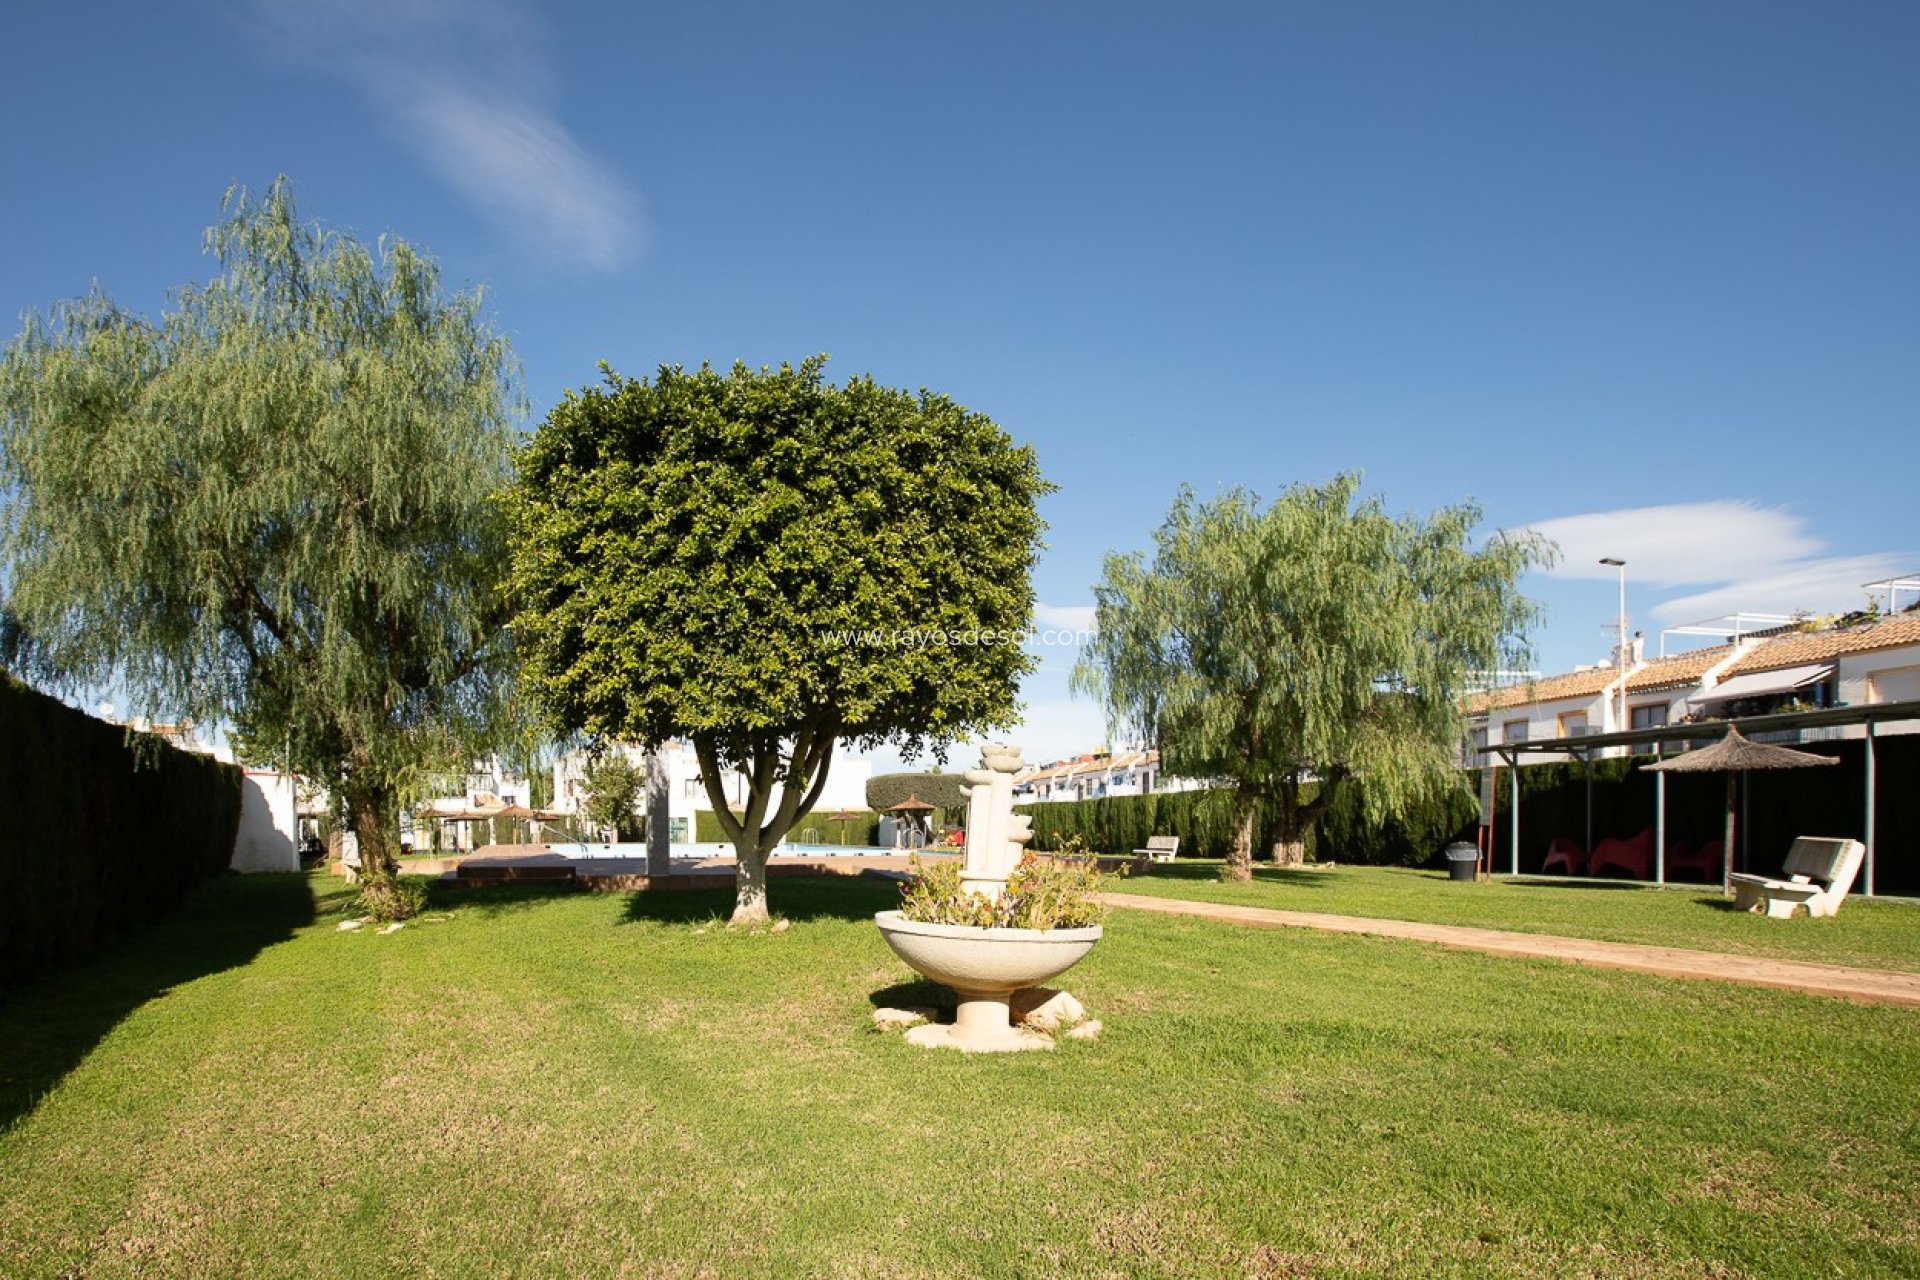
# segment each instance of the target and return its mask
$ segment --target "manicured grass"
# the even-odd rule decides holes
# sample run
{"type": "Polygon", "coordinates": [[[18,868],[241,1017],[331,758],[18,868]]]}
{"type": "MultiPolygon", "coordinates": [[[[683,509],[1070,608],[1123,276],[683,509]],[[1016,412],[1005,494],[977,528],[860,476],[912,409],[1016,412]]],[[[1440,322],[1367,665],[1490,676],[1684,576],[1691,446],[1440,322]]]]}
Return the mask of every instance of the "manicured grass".
{"type": "Polygon", "coordinates": [[[1848,897],[1836,918],[1780,921],[1735,911],[1716,889],[1657,888],[1608,879],[1573,884],[1499,878],[1489,882],[1455,884],[1442,872],[1400,868],[1341,866],[1288,870],[1257,866],[1251,884],[1224,884],[1219,881],[1220,861],[1183,860],[1110,885],[1117,892],[1336,914],[1521,931],[1912,972],[1920,972],[1920,903],[1848,897]]]}
{"type": "Polygon", "coordinates": [[[1065,980],[1107,1024],[1100,1041],[985,1060],[920,1050],[867,1030],[872,1003],[918,999],[867,917],[895,900],[889,885],[837,880],[775,882],[775,905],[795,921],[780,935],[740,935],[699,924],[726,904],[723,895],[474,894],[391,937],[336,931],[346,891],[325,876],[221,880],[201,891],[186,916],[0,1010],[0,1176],[0,1272],[12,1276],[935,1277],[1072,1276],[1882,1276],[1920,1273],[1920,1015],[1782,993],[1502,959],[1396,942],[1117,913],[1101,946],[1065,980]]]}

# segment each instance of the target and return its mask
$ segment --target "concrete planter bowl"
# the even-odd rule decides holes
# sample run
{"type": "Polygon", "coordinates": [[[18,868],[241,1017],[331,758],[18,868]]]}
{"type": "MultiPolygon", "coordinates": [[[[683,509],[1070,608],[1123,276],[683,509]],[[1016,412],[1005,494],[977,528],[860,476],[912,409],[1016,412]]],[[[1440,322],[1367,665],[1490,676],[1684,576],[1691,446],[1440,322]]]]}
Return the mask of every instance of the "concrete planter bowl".
{"type": "Polygon", "coordinates": [[[960,999],[954,1024],[914,1027],[907,1036],[915,1044],[952,1047],[972,1052],[996,1052],[1054,1047],[1050,1037],[1012,1026],[1008,1000],[1014,992],[1047,982],[1083,959],[1103,934],[1102,926],[1048,930],[959,926],[907,921],[896,910],[876,914],[876,923],[892,950],[917,973],[954,990],[960,999]]]}

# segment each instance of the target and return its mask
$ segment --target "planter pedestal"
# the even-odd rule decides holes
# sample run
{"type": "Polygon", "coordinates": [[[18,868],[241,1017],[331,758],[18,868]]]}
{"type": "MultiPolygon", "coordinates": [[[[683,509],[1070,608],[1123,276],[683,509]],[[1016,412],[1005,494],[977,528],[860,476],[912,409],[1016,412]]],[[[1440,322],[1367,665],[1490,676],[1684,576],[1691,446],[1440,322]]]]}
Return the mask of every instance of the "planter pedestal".
{"type": "Polygon", "coordinates": [[[954,1024],[925,1024],[911,1028],[904,1034],[907,1042],[924,1047],[946,1047],[968,1052],[1006,1052],[1053,1049],[1055,1045],[1051,1036],[1011,1024],[1008,993],[990,994],[971,999],[967,992],[957,990],[960,999],[954,1024]]]}
{"type": "Polygon", "coordinates": [[[1013,992],[1043,984],[1084,958],[1103,933],[1102,927],[1047,930],[953,926],[905,921],[896,910],[876,915],[876,922],[889,946],[915,971],[954,990],[959,999],[955,1023],[914,1027],[906,1033],[909,1042],[920,1046],[954,1048],[969,1052],[1004,1052],[1053,1048],[1052,1037],[1012,1024],[1009,1002],[1013,992]]]}

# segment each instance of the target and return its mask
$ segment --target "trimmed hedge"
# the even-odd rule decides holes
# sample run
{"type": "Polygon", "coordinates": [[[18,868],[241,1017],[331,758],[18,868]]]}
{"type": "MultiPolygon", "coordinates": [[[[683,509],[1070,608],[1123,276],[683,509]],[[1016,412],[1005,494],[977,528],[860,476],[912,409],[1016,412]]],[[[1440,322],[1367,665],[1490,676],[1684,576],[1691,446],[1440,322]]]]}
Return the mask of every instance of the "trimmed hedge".
{"type": "MultiPolygon", "coordinates": [[[[1225,788],[1074,801],[1032,803],[1016,807],[1034,818],[1035,848],[1045,851],[1057,850],[1068,836],[1078,834],[1088,849],[1119,854],[1145,846],[1148,836],[1178,835],[1181,857],[1225,858],[1233,839],[1233,793],[1225,788]]],[[[1478,808],[1468,793],[1398,822],[1374,826],[1363,821],[1358,786],[1349,783],[1305,838],[1308,858],[1346,862],[1417,864],[1428,861],[1464,828],[1470,833],[1478,808]]],[[[1256,816],[1255,860],[1266,857],[1278,826],[1275,806],[1263,803],[1256,816]]],[[[1303,788],[1302,802],[1312,801],[1317,791],[1311,784],[1303,788]]]]}
{"type": "Polygon", "coordinates": [[[242,770],[152,739],[130,742],[128,733],[6,678],[0,680],[0,770],[14,796],[0,850],[0,993],[10,992],[36,974],[85,961],[106,946],[172,910],[197,884],[229,867],[242,804],[242,770]]]}
{"type": "Polygon", "coordinates": [[[865,793],[869,807],[877,813],[884,812],[914,796],[946,813],[966,809],[967,799],[960,791],[966,782],[962,774],[923,771],[875,775],[867,780],[865,793]]]}
{"type": "MultiPolygon", "coordinates": [[[[1741,843],[1749,850],[1743,870],[1777,869],[1796,835],[1861,837],[1864,829],[1864,742],[1843,740],[1800,745],[1801,750],[1839,756],[1839,766],[1750,775],[1741,843]]],[[[1017,806],[1034,817],[1035,848],[1053,850],[1069,835],[1078,834],[1090,850],[1113,853],[1144,847],[1148,835],[1178,835],[1181,856],[1224,858],[1231,841],[1232,793],[1216,789],[1017,806]]],[[[1307,838],[1308,857],[1347,863],[1433,865],[1451,840],[1474,840],[1478,817],[1479,770],[1464,773],[1464,790],[1393,822],[1373,825],[1363,819],[1361,784],[1349,783],[1307,838]]],[[[1899,895],[1920,895],[1920,810],[1904,801],[1920,787],[1920,735],[1888,735],[1877,738],[1876,892],[1899,895]]],[[[1585,766],[1570,762],[1527,765],[1522,779],[1520,870],[1538,872],[1551,839],[1566,835],[1586,845],[1588,781],[1585,766]]],[[[1655,776],[1641,769],[1653,756],[1596,760],[1592,767],[1592,840],[1632,836],[1655,823],[1655,776]]],[[[1724,774],[1668,774],[1665,821],[1669,840],[1699,843],[1721,836],[1725,806],[1724,774]]],[[[1505,872],[1510,850],[1511,770],[1497,768],[1493,866],[1505,872]]],[[[1270,809],[1260,815],[1255,860],[1266,858],[1274,823],[1270,809]]]]}

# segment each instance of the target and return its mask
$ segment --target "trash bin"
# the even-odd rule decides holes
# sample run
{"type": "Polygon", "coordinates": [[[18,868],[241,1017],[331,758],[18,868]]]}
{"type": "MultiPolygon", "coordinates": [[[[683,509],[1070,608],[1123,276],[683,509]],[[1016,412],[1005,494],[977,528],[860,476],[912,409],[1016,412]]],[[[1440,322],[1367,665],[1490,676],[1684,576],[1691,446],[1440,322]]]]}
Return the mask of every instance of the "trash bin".
{"type": "Polygon", "coordinates": [[[1479,851],[1475,845],[1464,842],[1455,842],[1446,847],[1443,855],[1447,862],[1451,881],[1472,882],[1476,879],[1480,857],[1479,851]]]}

